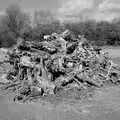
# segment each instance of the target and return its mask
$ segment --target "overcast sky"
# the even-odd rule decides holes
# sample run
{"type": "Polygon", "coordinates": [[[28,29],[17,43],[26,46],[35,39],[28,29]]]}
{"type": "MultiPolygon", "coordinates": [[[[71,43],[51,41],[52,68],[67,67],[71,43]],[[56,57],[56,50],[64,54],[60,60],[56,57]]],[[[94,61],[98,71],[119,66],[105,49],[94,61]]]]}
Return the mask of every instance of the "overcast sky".
{"type": "Polygon", "coordinates": [[[60,4],[59,3],[60,0],[0,0],[0,11],[4,11],[7,6],[11,4],[16,4],[20,5],[23,9],[27,11],[29,10],[40,9],[44,9],[42,8],[47,9],[45,8],[50,9],[55,9],[53,10],[57,9],[60,4]]]}
{"type": "Polygon", "coordinates": [[[120,17],[120,0],[65,0],[61,6],[58,11],[62,15],[62,19],[67,19],[72,17],[72,19],[76,19],[80,17],[82,15],[83,17],[87,17],[91,19],[100,20],[107,20],[109,21],[116,17],[120,17]]]}
{"type": "Polygon", "coordinates": [[[108,21],[114,18],[115,17],[119,17],[120,15],[120,0],[0,0],[0,11],[3,12],[7,6],[11,4],[15,4],[15,3],[20,5],[23,9],[23,10],[28,11],[32,11],[36,9],[46,9],[54,11],[58,13],[58,15],[61,19],[62,20],[71,19],[75,20],[81,18],[81,16],[87,18],[98,20],[108,20],[108,21]]]}

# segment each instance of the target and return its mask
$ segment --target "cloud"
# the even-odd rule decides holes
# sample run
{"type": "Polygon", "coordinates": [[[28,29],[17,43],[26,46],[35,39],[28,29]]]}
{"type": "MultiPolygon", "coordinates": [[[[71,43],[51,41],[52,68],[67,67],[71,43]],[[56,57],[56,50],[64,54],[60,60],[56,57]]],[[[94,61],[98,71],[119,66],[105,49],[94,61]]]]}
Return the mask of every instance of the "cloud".
{"type": "Polygon", "coordinates": [[[73,16],[75,20],[75,18],[78,19],[78,15],[81,15],[81,13],[85,12],[83,13],[90,11],[94,8],[94,0],[66,0],[66,1],[62,3],[61,7],[58,9],[58,13],[61,18],[62,19],[73,18],[73,16]]]}
{"type": "Polygon", "coordinates": [[[102,12],[118,12],[116,11],[120,12],[120,1],[118,0],[104,0],[106,1],[102,1],[104,2],[100,4],[98,9],[102,12]]]}
{"type": "Polygon", "coordinates": [[[59,13],[64,15],[68,15],[73,13],[74,12],[80,12],[86,9],[88,10],[89,9],[93,8],[94,4],[93,6],[93,0],[67,0],[66,2],[62,4],[61,8],[59,9],[59,13]]]}
{"type": "Polygon", "coordinates": [[[120,1],[118,0],[106,0],[102,2],[99,4],[99,5],[97,10],[94,15],[94,19],[99,20],[105,20],[109,21],[113,20],[113,19],[118,17],[119,19],[120,15],[120,1]]]}
{"type": "Polygon", "coordinates": [[[118,16],[120,16],[120,14],[118,13],[99,13],[98,12],[94,13],[94,15],[92,16],[92,20],[93,19],[97,21],[106,20],[104,21],[109,21],[110,22],[111,21],[118,16]]]}
{"type": "Polygon", "coordinates": [[[76,21],[88,19],[94,19],[98,21],[103,20],[105,20],[110,21],[116,17],[120,17],[120,0],[67,0],[64,2],[62,2],[62,4],[60,8],[58,10],[58,14],[61,21],[69,20],[73,21],[77,20],[76,21]]]}

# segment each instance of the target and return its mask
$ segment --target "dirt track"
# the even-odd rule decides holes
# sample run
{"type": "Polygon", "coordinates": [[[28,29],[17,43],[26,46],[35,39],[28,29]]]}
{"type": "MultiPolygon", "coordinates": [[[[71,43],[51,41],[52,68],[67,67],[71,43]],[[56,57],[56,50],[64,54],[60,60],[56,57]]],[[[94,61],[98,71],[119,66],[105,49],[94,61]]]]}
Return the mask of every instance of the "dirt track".
{"type": "Polygon", "coordinates": [[[0,120],[120,120],[120,93],[120,88],[111,87],[101,91],[98,91],[94,98],[88,101],[80,103],[81,102],[76,102],[75,104],[69,103],[62,102],[61,104],[55,105],[48,103],[44,103],[46,102],[40,103],[22,104],[13,103],[8,102],[8,96],[0,95],[0,120]]]}

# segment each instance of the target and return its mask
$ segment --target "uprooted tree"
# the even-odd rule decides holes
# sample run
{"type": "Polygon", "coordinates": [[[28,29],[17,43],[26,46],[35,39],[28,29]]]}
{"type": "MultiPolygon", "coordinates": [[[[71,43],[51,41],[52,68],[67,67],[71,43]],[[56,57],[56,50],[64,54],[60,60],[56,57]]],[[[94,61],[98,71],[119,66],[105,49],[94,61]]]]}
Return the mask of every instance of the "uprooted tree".
{"type": "Polygon", "coordinates": [[[6,77],[7,81],[5,84],[4,88],[7,89],[12,88],[16,93],[17,99],[22,99],[22,100],[30,97],[30,96],[34,97],[35,95],[40,96],[50,94],[56,94],[58,90],[63,89],[63,90],[71,88],[84,89],[86,89],[90,87],[100,87],[109,82],[116,84],[120,82],[120,67],[113,63],[110,59],[107,54],[103,53],[100,48],[91,45],[84,37],[79,35],[77,36],[73,35],[69,30],[66,30],[66,31],[60,34],[54,33],[51,35],[44,36],[42,42],[35,42],[25,41],[21,39],[18,40],[18,43],[14,49],[10,52],[9,53],[9,62],[12,66],[11,70],[8,72],[6,77]]]}

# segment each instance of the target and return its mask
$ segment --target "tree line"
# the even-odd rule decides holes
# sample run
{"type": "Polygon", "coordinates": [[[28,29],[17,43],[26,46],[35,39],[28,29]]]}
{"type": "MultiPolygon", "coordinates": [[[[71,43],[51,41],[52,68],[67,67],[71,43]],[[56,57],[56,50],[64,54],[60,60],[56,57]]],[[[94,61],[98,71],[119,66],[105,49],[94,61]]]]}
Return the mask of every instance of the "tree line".
{"type": "Polygon", "coordinates": [[[6,9],[5,14],[0,21],[0,47],[12,47],[15,43],[16,45],[17,40],[19,37],[25,39],[23,40],[28,40],[32,41],[34,40],[38,41],[42,41],[44,35],[47,35],[55,32],[58,33],[65,30],[65,29],[69,29],[71,31],[75,34],[78,35],[78,34],[83,35],[92,43],[100,46],[109,45],[115,46],[119,46],[120,44],[120,20],[115,20],[111,22],[103,21],[97,22],[93,20],[89,21],[82,21],[74,23],[70,22],[60,23],[60,21],[56,19],[56,17],[52,12],[44,11],[36,11],[32,18],[31,18],[29,14],[22,11],[19,6],[15,5],[11,5],[6,9]]]}

